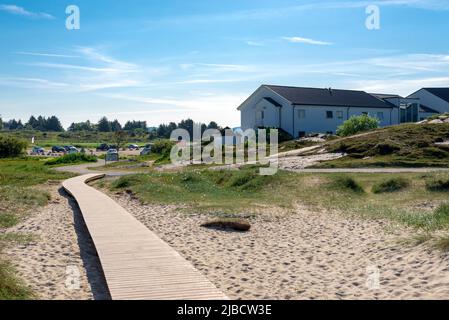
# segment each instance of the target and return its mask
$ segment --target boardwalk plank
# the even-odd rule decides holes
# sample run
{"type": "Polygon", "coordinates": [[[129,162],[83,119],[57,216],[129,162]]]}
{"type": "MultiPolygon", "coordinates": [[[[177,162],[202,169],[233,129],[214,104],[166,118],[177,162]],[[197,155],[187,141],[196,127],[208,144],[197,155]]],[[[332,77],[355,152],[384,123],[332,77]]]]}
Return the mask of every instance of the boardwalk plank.
{"type": "Polygon", "coordinates": [[[119,299],[143,300],[148,299],[157,300],[161,299],[174,300],[217,300],[228,298],[220,291],[184,258],[166,243],[136,219],[128,212],[109,197],[97,190],[85,184],[90,181],[104,176],[100,174],[88,174],[63,181],[63,186],[76,200],[80,208],[87,227],[96,248],[112,298],[119,299]]]}

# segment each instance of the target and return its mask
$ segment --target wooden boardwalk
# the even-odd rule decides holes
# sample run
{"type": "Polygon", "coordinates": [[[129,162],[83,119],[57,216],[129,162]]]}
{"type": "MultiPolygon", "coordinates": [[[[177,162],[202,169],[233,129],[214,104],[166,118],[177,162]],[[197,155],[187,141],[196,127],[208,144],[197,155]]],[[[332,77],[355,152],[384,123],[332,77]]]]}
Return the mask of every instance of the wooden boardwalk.
{"type": "Polygon", "coordinates": [[[96,189],[89,187],[86,183],[95,179],[103,178],[104,174],[88,174],[70,179],[63,182],[63,188],[76,199],[96,248],[102,266],[112,299],[166,300],[170,299],[191,300],[205,300],[210,299],[217,300],[228,298],[221,292],[197,270],[192,265],[112,199],[96,189]]]}

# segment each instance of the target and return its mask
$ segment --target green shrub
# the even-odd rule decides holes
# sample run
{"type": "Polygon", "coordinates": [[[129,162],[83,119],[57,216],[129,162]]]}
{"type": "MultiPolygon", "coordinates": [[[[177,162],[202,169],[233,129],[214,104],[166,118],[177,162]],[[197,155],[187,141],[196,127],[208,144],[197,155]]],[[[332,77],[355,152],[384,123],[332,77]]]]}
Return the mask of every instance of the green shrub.
{"type": "Polygon", "coordinates": [[[68,154],[61,157],[55,158],[53,158],[45,162],[45,165],[50,165],[71,164],[78,163],[93,162],[97,162],[97,157],[80,153],[76,153],[72,154],[68,154]]]}
{"type": "Polygon", "coordinates": [[[151,148],[151,151],[155,153],[162,154],[167,154],[169,155],[172,148],[175,144],[175,142],[169,140],[163,139],[159,140],[156,140],[153,144],[151,148]]]}
{"type": "Polygon", "coordinates": [[[363,189],[353,178],[349,177],[337,177],[332,184],[332,187],[338,190],[349,190],[358,193],[364,193],[363,189]]]}
{"type": "Polygon", "coordinates": [[[399,191],[408,187],[409,185],[409,181],[403,178],[392,178],[385,181],[379,183],[373,186],[372,191],[377,194],[381,193],[394,192],[399,191]]]}
{"type": "Polygon", "coordinates": [[[338,127],[337,131],[337,135],[342,136],[348,136],[356,134],[361,132],[370,130],[378,128],[379,124],[379,119],[371,117],[367,115],[363,115],[359,116],[352,116],[349,120],[345,121],[342,125],[338,127]]]}
{"type": "Polygon", "coordinates": [[[13,137],[0,135],[0,158],[8,158],[17,157],[23,155],[27,146],[27,142],[23,141],[13,137]]]}
{"type": "Polygon", "coordinates": [[[445,179],[441,178],[435,178],[437,179],[427,180],[426,183],[426,189],[430,191],[436,192],[441,191],[449,191],[449,178],[445,179]]]}

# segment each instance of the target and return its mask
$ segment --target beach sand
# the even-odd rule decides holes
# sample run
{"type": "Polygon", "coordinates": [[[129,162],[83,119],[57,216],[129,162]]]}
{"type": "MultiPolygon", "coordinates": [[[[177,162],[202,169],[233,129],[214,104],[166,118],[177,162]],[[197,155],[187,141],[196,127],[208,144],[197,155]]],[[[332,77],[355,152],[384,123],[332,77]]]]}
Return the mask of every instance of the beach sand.
{"type": "MultiPolygon", "coordinates": [[[[208,219],[205,215],[184,213],[179,207],[167,205],[142,205],[129,194],[111,194],[114,199],[175,249],[232,299],[449,299],[449,255],[425,244],[415,245],[404,243],[403,239],[410,239],[414,231],[386,221],[360,219],[346,216],[340,213],[317,212],[301,206],[289,210],[277,208],[266,209],[261,213],[249,219],[253,228],[247,233],[208,229],[199,226],[208,219]]],[[[17,270],[19,275],[34,291],[40,299],[108,299],[109,295],[95,249],[89,236],[76,203],[56,186],[48,186],[53,197],[48,206],[40,209],[10,231],[30,233],[38,236],[34,242],[10,248],[7,253],[17,270]],[[73,290],[67,287],[67,268],[79,270],[80,288],[73,290]]]]}
{"type": "Polygon", "coordinates": [[[403,240],[411,237],[414,231],[385,221],[350,218],[338,213],[314,212],[299,206],[290,212],[277,208],[251,219],[252,229],[246,233],[233,232],[203,228],[199,225],[207,220],[204,215],[187,214],[173,206],[143,205],[129,195],[113,195],[117,201],[144,224],[177,250],[219,288],[232,299],[449,299],[449,256],[425,244],[417,245],[406,244],[403,240]]]}
{"type": "Polygon", "coordinates": [[[33,235],[33,241],[29,243],[12,247],[6,250],[6,255],[13,264],[19,277],[30,287],[35,294],[37,299],[52,300],[75,300],[98,299],[109,299],[109,294],[95,248],[89,235],[76,202],[56,185],[45,187],[51,193],[51,200],[46,207],[40,208],[24,221],[15,227],[8,230],[8,232],[18,232],[33,235]]]}

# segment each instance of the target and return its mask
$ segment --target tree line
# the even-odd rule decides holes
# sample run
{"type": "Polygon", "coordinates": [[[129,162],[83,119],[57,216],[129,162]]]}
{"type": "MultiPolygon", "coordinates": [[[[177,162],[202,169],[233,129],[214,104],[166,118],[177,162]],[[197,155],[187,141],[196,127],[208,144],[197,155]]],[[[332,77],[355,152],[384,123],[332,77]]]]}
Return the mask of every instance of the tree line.
{"type": "Polygon", "coordinates": [[[52,116],[47,118],[42,116],[37,117],[31,116],[27,123],[22,123],[21,119],[15,120],[17,119],[12,119],[4,123],[0,117],[0,130],[4,129],[9,130],[28,130],[49,131],[60,132],[64,131],[60,121],[56,116],[52,116]]]}
{"type": "MultiPolygon", "coordinates": [[[[201,127],[201,133],[208,129],[217,129],[221,131],[227,128],[220,128],[217,123],[213,121],[208,124],[195,123],[192,119],[186,119],[179,122],[180,123],[171,122],[167,124],[161,124],[157,127],[152,128],[148,128],[146,121],[128,121],[123,125],[116,119],[111,121],[106,117],[102,117],[97,123],[93,123],[88,120],[83,122],[73,122],[67,129],[68,132],[79,132],[83,131],[98,132],[119,132],[123,131],[134,135],[138,135],[142,136],[148,134],[150,139],[159,138],[169,138],[172,131],[176,129],[184,129],[188,131],[191,137],[193,137],[193,129],[196,124],[201,127]]],[[[65,130],[62,126],[60,121],[55,115],[47,118],[42,116],[35,117],[31,116],[29,120],[23,124],[21,120],[12,119],[4,123],[0,117],[0,130],[31,130],[47,132],[64,132],[65,130]]]]}

